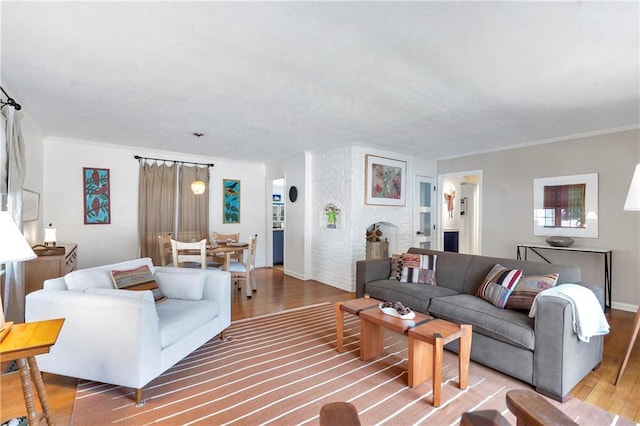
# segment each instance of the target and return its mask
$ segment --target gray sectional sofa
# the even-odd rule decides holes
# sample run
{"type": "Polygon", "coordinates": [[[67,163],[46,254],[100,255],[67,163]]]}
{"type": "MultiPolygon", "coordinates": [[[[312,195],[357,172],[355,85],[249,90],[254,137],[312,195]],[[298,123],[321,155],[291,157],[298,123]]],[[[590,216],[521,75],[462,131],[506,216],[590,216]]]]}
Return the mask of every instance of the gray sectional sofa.
{"type": "MultiPolygon", "coordinates": [[[[538,262],[479,256],[412,248],[409,253],[437,255],[436,272],[437,286],[401,282],[389,279],[391,264],[391,259],[362,260],[356,263],[356,295],[361,298],[365,293],[374,298],[387,301],[399,301],[417,311],[453,322],[473,325],[473,335],[471,355],[472,360],[521,380],[534,386],[537,392],[563,402],[573,387],[586,375],[600,364],[603,354],[604,340],[603,336],[592,337],[589,343],[581,342],[573,331],[571,306],[568,301],[557,297],[546,297],[538,300],[536,319],[527,317],[529,312],[497,308],[490,303],[474,295],[488,273],[495,264],[500,264],[508,268],[522,269],[524,275],[559,273],[558,283],[579,283],[592,289],[603,308],[604,300],[601,287],[580,283],[581,272],[578,267],[538,262]]],[[[448,345],[447,349],[458,352],[457,341],[448,345]]]]}

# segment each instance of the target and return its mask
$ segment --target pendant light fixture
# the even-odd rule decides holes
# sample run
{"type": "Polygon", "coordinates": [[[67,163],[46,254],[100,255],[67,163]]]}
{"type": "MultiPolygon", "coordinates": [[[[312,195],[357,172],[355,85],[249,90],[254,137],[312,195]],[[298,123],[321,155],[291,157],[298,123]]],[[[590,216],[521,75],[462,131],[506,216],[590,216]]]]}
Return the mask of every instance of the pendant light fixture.
{"type": "MultiPolygon", "coordinates": [[[[205,182],[201,181],[202,180],[197,179],[197,168],[196,170],[196,180],[194,180],[191,184],[191,188],[192,192],[196,195],[200,195],[204,193],[206,188],[206,186],[205,182]]],[[[204,135],[203,133],[195,132],[192,134],[198,138],[198,139],[204,135]]]]}

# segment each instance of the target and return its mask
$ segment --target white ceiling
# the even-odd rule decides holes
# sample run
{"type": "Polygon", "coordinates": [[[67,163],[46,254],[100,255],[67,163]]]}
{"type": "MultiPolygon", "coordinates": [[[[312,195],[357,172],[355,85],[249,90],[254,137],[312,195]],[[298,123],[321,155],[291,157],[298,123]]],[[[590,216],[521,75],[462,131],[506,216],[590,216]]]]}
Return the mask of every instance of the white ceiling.
{"type": "Polygon", "coordinates": [[[1,85],[15,98],[46,135],[261,162],[288,157],[301,151],[325,149],[355,143],[437,158],[639,126],[639,2],[90,2],[2,2],[1,85]],[[191,133],[200,131],[206,135],[198,140],[191,133]]]}

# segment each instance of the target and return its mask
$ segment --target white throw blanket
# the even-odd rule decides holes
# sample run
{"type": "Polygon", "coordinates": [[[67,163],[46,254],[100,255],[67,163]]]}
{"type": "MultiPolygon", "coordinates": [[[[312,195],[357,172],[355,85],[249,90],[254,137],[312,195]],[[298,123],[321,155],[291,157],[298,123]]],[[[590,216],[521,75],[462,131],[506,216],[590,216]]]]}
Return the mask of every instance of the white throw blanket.
{"type": "Polygon", "coordinates": [[[600,304],[594,293],[589,289],[583,286],[576,284],[562,284],[540,292],[534,299],[529,315],[532,319],[536,316],[537,304],[538,298],[549,296],[557,296],[570,302],[572,308],[573,318],[573,328],[578,337],[581,341],[588,342],[592,336],[609,334],[610,328],[600,304]]]}

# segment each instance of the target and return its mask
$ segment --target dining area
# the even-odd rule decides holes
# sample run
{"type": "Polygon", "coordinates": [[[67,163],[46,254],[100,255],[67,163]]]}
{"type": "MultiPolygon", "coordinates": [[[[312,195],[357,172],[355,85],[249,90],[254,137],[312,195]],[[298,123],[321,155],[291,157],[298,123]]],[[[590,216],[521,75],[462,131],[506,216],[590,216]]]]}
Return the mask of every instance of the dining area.
{"type": "Polygon", "coordinates": [[[244,291],[247,298],[251,299],[253,292],[257,291],[257,284],[254,276],[257,241],[257,234],[251,236],[246,240],[240,240],[240,233],[230,234],[213,233],[210,239],[202,239],[198,241],[181,241],[173,239],[170,233],[158,235],[158,246],[160,257],[160,265],[196,269],[216,269],[230,272],[233,287],[241,291],[241,284],[244,284],[244,291]]]}

